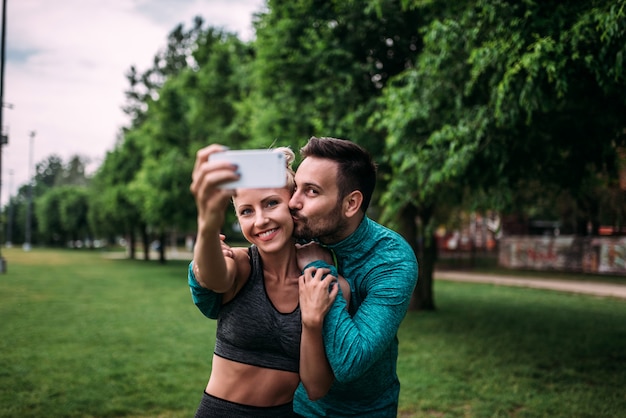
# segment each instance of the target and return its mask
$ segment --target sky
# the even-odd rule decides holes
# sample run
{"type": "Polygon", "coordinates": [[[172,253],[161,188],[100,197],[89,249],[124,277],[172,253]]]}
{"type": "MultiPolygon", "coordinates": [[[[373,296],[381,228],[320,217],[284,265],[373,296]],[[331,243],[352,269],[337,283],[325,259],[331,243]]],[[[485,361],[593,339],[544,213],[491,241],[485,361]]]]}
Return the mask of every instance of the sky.
{"type": "Polygon", "coordinates": [[[125,102],[124,92],[129,86],[125,74],[133,64],[141,73],[150,67],[154,56],[167,45],[167,35],[179,24],[190,30],[194,16],[201,16],[207,25],[237,33],[242,40],[253,39],[252,14],[263,10],[265,0],[5,0],[6,6],[5,53],[2,124],[9,143],[2,146],[2,163],[0,208],[7,204],[9,195],[15,195],[19,187],[28,183],[34,172],[34,165],[56,153],[66,164],[73,155],[80,155],[91,160],[88,171],[93,172],[113,147],[122,126],[127,126],[130,121],[121,109],[125,102]]]}

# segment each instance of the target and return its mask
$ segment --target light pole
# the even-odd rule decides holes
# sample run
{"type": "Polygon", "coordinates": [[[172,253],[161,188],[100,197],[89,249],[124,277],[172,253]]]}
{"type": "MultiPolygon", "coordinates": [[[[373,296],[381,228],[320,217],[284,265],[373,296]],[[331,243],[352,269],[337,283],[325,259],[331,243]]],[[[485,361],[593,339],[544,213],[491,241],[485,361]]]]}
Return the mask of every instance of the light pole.
{"type": "MultiPolygon", "coordinates": [[[[2,119],[3,111],[4,75],[5,53],[6,18],[6,0],[3,0],[2,15],[2,26],[0,44],[0,197],[1,195],[2,173],[2,148],[8,141],[8,136],[5,136],[3,132],[3,117],[2,119]]],[[[6,272],[6,262],[0,252],[0,274],[6,272]]],[[[0,239],[2,236],[2,222],[0,218],[0,239]]],[[[2,208],[0,204],[0,212],[2,208]]]]}
{"type": "Polygon", "coordinates": [[[33,142],[36,132],[31,130],[30,135],[29,165],[29,177],[28,198],[26,219],[25,230],[25,241],[23,245],[23,251],[31,251],[31,219],[32,215],[33,185],[34,180],[32,171],[33,149],[33,142]]]}
{"type": "Polygon", "coordinates": [[[10,182],[9,180],[9,209],[7,227],[7,235],[6,248],[12,248],[12,228],[14,215],[14,211],[13,202],[11,198],[11,195],[13,187],[13,177],[14,171],[9,169],[10,182]]]}

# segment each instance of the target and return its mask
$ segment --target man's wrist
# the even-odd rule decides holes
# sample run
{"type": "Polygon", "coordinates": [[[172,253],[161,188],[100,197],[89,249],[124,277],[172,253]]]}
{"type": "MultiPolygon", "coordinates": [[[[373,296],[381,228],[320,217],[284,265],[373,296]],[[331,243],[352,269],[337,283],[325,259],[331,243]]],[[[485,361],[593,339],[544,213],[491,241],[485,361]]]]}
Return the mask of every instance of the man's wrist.
{"type": "Polygon", "coordinates": [[[326,262],[322,260],[316,260],[314,261],[309,263],[304,267],[303,272],[307,269],[311,267],[313,267],[317,269],[320,268],[326,268],[330,270],[330,274],[335,277],[338,277],[338,273],[337,268],[333,265],[326,262]]]}

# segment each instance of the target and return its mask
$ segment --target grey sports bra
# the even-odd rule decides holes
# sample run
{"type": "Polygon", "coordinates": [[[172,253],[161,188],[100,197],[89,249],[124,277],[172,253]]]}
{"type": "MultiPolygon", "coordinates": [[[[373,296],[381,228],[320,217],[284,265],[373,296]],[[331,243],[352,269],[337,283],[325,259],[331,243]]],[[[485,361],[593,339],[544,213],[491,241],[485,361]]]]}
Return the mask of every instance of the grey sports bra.
{"type": "Polygon", "coordinates": [[[299,372],[299,360],[301,329],[301,317],[299,305],[292,313],[282,313],[276,310],[267,294],[264,281],[262,261],[259,255],[257,247],[253,245],[248,249],[251,265],[251,273],[246,284],[232,300],[223,305],[218,316],[216,342],[214,353],[221,357],[238,362],[268,368],[295,372],[299,372]]]}

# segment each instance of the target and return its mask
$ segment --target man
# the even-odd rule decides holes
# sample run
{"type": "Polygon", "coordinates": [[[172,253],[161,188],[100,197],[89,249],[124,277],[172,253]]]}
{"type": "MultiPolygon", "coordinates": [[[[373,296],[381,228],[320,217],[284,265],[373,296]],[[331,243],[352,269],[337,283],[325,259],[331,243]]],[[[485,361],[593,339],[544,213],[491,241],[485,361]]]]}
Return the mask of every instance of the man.
{"type": "MultiPolygon", "coordinates": [[[[330,416],[396,417],[400,386],[396,371],[398,348],[397,330],[406,313],[417,279],[417,261],[410,245],[398,234],[369,219],[366,214],[375,185],[376,167],[367,151],[354,143],[342,139],[312,137],[301,152],[304,159],[296,171],[296,191],[289,203],[294,221],[294,233],[297,237],[308,240],[314,239],[334,252],[338,270],[351,285],[351,301],[347,311],[344,298],[338,298],[326,316],[320,315],[319,327],[323,327],[324,343],[327,357],[335,375],[335,380],[328,394],[316,402],[309,400],[302,385],[295,391],[294,412],[307,417],[330,416]]],[[[299,266],[331,267],[330,260],[320,260],[314,247],[308,246],[299,253],[299,266]]]]}

